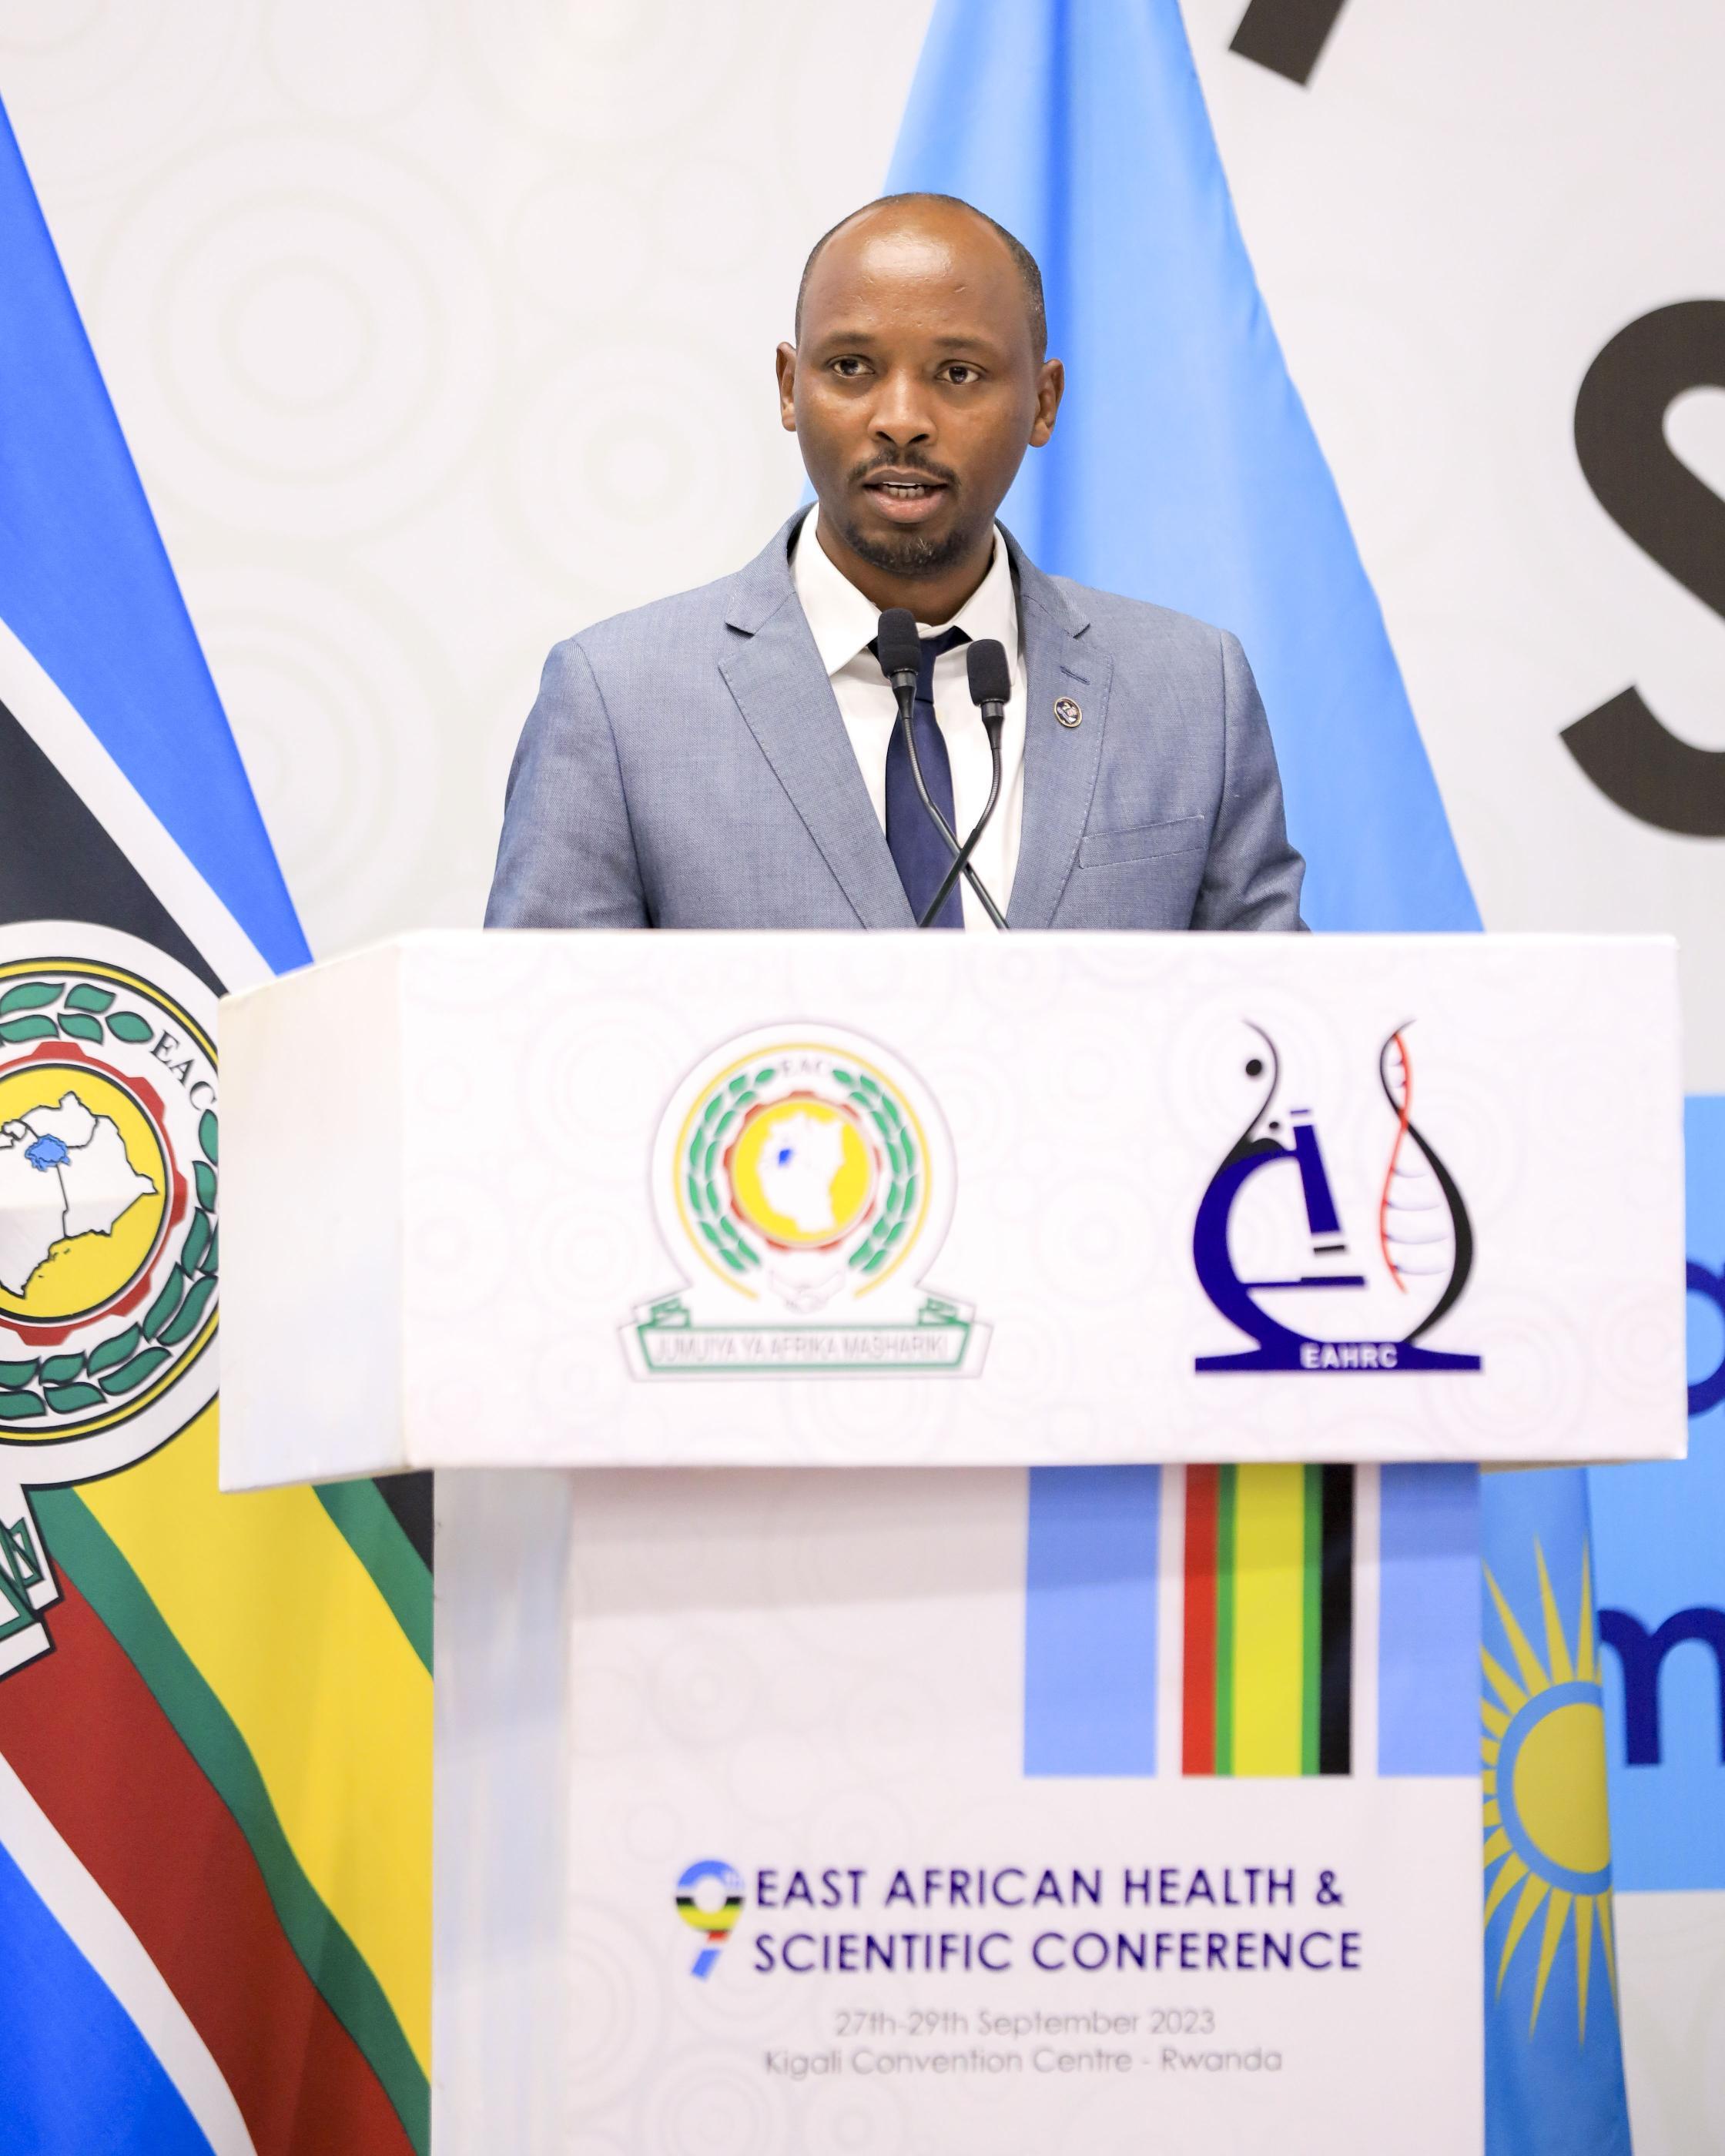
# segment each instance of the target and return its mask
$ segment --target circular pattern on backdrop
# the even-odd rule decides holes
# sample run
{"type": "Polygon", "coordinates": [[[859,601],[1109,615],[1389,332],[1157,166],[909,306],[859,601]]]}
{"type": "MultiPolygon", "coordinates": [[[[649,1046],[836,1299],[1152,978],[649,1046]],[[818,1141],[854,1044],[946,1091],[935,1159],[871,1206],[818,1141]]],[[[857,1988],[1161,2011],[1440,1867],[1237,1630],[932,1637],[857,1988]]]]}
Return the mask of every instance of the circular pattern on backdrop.
{"type": "MultiPolygon", "coordinates": [[[[655,205],[656,246],[690,279],[721,284],[732,279],[757,257],[773,231],[773,208],[763,176],[731,159],[708,158],[668,166],[659,184],[655,205]]],[[[786,291],[783,331],[788,337],[792,329],[792,293],[786,291]]]]}
{"type": "Polygon", "coordinates": [[[587,144],[631,143],[673,136],[696,115],[723,102],[726,86],[749,50],[732,11],[721,7],[691,7],[657,0],[487,0],[486,7],[461,9],[457,18],[472,59],[471,80],[505,110],[511,124],[545,131],[563,149],[573,131],[587,144]]]}
{"type": "MultiPolygon", "coordinates": [[[[68,69],[77,64],[71,59],[106,17],[120,18],[121,10],[105,7],[103,0],[65,0],[52,9],[44,8],[33,0],[0,0],[0,53],[24,56],[38,66],[54,57],[67,56],[68,69]]],[[[131,27],[134,49],[147,37],[151,26],[149,8],[138,4],[123,11],[131,27]]]]}
{"type": "Polygon", "coordinates": [[[49,148],[75,153],[79,180],[128,168],[182,144],[202,121],[220,121],[223,80],[240,49],[244,13],[239,7],[212,7],[200,0],[0,0],[0,64],[14,109],[53,123],[49,148]]]}
{"type": "Polygon", "coordinates": [[[665,2156],[777,2156],[783,2149],[785,2117],[752,2058],[747,2061],[729,2047],[706,2051],[683,2051],[651,2080],[645,2097],[644,2145],[665,2156]]]}
{"type": "Polygon", "coordinates": [[[346,0],[275,0],[265,24],[264,47],[271,75],[294,101],[322,118],[369,124],[405,110],[424,95],[435,55],[434,12],[420,0],[368,0],[360,8],[346,0]]]}
{"type": "Polygon", "coordinates": [[[738,564],[752,557],[794,496],[793,475],[765,471],[757,445],[772,394],[753,370],[726,375],[708,346],[660,333],[591,341],[559,358],[548,375],[525,392],[511,450],[506,509],[520,521],[527,562],[558,588],[603,576],[604,588],[632,602],[643,592],[677,590],[706,579],[716,562],[738,564]],[[596,524],[605,531],[604,562],[595,562],[592,536],[596,524]]]}
{"type": "Polygon", "coordinates": [[[412,880],[443,801],[460,789],[459,766],[423,750],[440,691],[439,656],[424,629],[389,594],[352,572],[337,589],[285,567],[218,570],[198,581],[194,594],[204,646],[278,852],[289,865],[296,900],[314,949],[350,945],[389,921],[392,895],[412,880]]]}
{"type": "Polygon", "coordinates": [[[636,195],[614,181],[564,171],[543,182],[524,198],[516,212],[507,242],[514,291],[562,323],[590,330],[597,300],[611,317],[635,305],[653,257],[636,195]]]}
{"type": "Polygon", "coordinates": [[[607,1906],[576,1898],[569,1903],[566,2019],[562,2061],[570,2088],[580,2090],[583,2112],[593,2117],[641,2083],[661,2046],[665,2014],[665,1972],[678,1965],[660,1937],[648,1942],[607,1906]]]}
{"type": "Polygon", "coordinates": [[[150,355],[127,384],[130,424],[169,483],[236,523],[295,537],[322,537],[390,523],[444,484],[485,419],[493,379],[497,310],[489,261],[442,176],[374,147],[296,131],[276,131],[213,143],[145,188],[97,267],[93,313],[104,341],[150,355]]]}

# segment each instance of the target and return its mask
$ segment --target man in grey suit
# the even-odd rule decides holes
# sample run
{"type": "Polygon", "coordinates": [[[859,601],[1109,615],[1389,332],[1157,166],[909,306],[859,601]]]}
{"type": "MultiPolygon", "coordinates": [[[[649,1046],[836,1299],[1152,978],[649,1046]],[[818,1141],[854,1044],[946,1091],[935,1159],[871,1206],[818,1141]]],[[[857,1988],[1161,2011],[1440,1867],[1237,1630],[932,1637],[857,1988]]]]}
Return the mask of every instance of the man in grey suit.
{"type": "MultiPolygon", "coordinates": [[[[965,686],[965,642],[998,637],[1009,666],[1000,803],[973,860],[1012,929],[1296,929],[1303,865],[1286,839],[1280,783],[1268,727],[1245,656],[1233,636],[1173,612],[1044,575],[993,519],[1025,451],[1050,439],[1065,384],[1061,362],[1047,358],[1040,276],[1027,251],[989,218],[947,197],[904,196],[872,204],[834,228],[811,254],[798,304],[797,341],[778,351],[783,424],[797,434],[819,507],[793,518],[749,566],[719,582],[619,616],[557,644],[513,764],[488,926],[532,927],[910,928],[936,895],[952,855],[916,794],[895,699],[871,649],[880,609],[903,606],[926,625],[912,720],[925,783],[961,836],[982,813],[992,773],[988,740],[965,686]]],[[[988,927],[973,889],[947,898],[936,926],[988,927]]]]}

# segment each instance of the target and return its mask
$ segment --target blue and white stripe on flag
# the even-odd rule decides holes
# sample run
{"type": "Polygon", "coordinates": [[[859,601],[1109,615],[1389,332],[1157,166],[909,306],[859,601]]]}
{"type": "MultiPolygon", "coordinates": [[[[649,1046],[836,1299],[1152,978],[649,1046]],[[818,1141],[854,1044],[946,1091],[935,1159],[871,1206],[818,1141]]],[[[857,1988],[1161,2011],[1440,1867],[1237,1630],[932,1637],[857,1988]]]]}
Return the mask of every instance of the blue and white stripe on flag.
{"type": "Polygon", "coordinates": [[[305,961],[306,947],[212,679],[76,309],[69,303],[61,265],[3,108],[0,111],[0,258],[7,272],[0,328],[0,701],[167,898],[178,901],[182,926],[232,986],[305,961]],[[234,950],[237,929],[254,953],[234,950]]]}

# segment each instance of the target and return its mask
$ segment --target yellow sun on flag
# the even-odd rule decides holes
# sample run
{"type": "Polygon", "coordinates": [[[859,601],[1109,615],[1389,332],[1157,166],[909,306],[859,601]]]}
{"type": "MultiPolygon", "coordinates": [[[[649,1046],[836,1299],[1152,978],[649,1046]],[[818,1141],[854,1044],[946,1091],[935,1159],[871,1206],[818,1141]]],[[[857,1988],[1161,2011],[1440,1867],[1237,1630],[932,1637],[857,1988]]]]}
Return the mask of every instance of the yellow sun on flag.
{"type": "Polygon", "coordinates": [[[1546,1654],[1543,1662],[1488,1569],[1486,1579],[1516,1666],[1514,1676],[1482,1648],[1486,1687],[1481,1702],[1486,1925],[1512,1894],[1516,1896],[1497,1974],[1499,1994],[1518,1948],[1543,1909],[1529,2028],[1536,2026],[1548,1979],[1565,1941],[1573,1914],[1580,2040],[1584,2041],[1594,1925],[1598,1930],[1614,2003],[1616,1993],[1603,1699],[1595,1652],[1589,1554],[1583,1550],[1579,1611],[1573,1651],[1563,1629],[1542,1549],[1535,1544],[1546,1654]]]}

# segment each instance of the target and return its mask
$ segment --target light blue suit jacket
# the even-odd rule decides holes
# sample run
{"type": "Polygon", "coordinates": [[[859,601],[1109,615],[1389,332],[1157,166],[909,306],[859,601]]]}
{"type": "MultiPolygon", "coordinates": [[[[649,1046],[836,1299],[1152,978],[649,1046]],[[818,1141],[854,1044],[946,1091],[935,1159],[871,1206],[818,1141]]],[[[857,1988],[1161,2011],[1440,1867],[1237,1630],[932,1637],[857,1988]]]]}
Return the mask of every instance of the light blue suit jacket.
{"type": "MultiPolygon", "coordinates": [[[[488,927],[911,929],[914,921],[791,578],[792,520],[752,563],[732,577],[601,623],[553,649],[512,767],[488,927]]],[[[1235,638],[1173,612],[1044,576],[1008,536],[1025,646],[1027,711],[1022,834],[1007,916],[1013,929],[1296,929],[1303,863],[1287,843],[1274,747],[1249,666],[1235,638]],[[1062,698],[1080,706],[1080,724],[1061,726],[1053,707],[1062,698]]]]}

